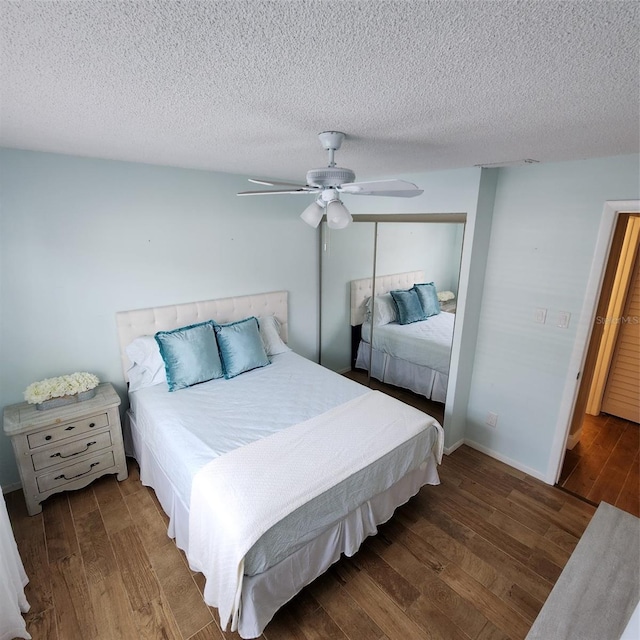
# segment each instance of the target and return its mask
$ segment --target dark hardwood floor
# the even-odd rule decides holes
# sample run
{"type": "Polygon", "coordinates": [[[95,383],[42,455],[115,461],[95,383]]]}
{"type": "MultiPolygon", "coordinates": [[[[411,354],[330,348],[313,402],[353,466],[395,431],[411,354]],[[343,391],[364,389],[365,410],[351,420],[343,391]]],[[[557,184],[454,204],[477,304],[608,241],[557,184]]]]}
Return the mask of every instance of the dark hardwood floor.
{"type": "MultiPolygon", "coordinates": [[[[560,489],[551,487],[465,446],[445,458],[440,468],[442,485],[425,487],[373,536],[352,559],[344,558],[287,604],[267,627],[262,639],[275,640],[491,639],[524,638],[543,603],[596,509],[560,489]]],[[[239,637],[219,630],[216,613],[202,601],[203,575],[191,572],[182,554],[166,535],[167,518],[161,510],[152,490],[140,484],[136,462],[130,461],[130,477],[120,484],[113,476],[105,476],[82,490],[56,495],[45,501],[42,514],[27,516],[21,491],[7,494],[7,504],[19,548],[30,582],[25,590],[32,609],[25,617],[34,640],[151,639],[201,640],[239,637]]]]}
{"type": "Polygon", "coordinates": [[[603,414],[597,417],[586,414],[583,422],[581,440],[572,450],[567,450],[560,479],[558,485],[597,504],[604,501],[640,517],[640,426],[636,423],[603,414]]]}

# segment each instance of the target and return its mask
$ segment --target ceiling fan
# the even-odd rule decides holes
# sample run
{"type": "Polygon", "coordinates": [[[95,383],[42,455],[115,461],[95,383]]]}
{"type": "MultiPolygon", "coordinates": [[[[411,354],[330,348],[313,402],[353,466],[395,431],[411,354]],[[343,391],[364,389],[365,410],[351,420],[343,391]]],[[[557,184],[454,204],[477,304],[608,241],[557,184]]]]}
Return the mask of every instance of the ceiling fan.
{"type": "Polygon", "coordinates": [[[253,183],[268,186],[276,186],[289,187],[285,189],[238,192],[238,196],[281,194],[313,194],[317,196],[315,201],[304,210],[300,217],[312,227],[317,227],[326,212],[328,228],[339,229],[347,227],[352,221],[352,217],[340,199],[340,194],[404,197],[416,197],[424,192],[414,184],[406,181],[396,179],[362,182],[355,182],[355,173],[350,169],[336,166],[334,154],[340,147],[345,137],[345,133],[334,131],[324,131],[318,136],[322,145],[329,153],[329,163],[327,167],[308,170],[306,177],[306,184],[249,179],[253,183]]]}

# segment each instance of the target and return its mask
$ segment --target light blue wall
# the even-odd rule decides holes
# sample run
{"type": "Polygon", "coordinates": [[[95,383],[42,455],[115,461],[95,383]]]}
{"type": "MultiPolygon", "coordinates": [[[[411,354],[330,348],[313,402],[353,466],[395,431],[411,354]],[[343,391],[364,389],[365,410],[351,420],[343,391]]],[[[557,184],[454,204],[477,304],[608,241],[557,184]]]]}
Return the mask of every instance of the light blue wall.
{"type": "MultiPolygon", "coordinates": [[[[290,291],[290,342],[298,352],[314,359],[317,354],[318,232],[299,222],[300,202],[290,198],[241,199],[234,194],[247,186],[243,176],[0,149],[0,405],[21,401],[24,388],[35,379],[85,369],[115,383],[123,394],[114,315],[119,310],[281,289],[290,291]]],[[[451,377],[458,379],[445,416],[447,447],[467,438],[519,466],[545,472],[577,326],[559,330],[551,324],[555,311],[570,311],[574,322],[580,312],[604,201],[639,198],[639,162],[634,156],[486,171],[471,169],[397,176],[417,183],[426,193],[414,199],[352,197],[344,200],[353,213],[467,212],[461,273],[454,356],[459,356],[451,377]],[[548,325],[534,325],[531,312],[536,306],[550,309],[548,325]],[[485,428],[484,419],[489,409],[499,414],[497,430],[485,428]]],[[[0,433],[0,485],[17,483],[18,477],[9,441],[0,433]]]]}
{"type": "Polygon", "coordinates": [[[508,460],[543,476],[546,472],[581,311],[603,208],[607,200],[639,199],[640,170],[638,155],[570,162],[500,169],[497,187],[469,402],[465,437],[508,460]],[[569,329],[555,327],[559,310],[571,312],[569,329]],[[548,309],[546,325],[534,323],[534,310],[538,307],[548,309]],[[497,429],[492,429],[484,424],[488,410],[499,414],[497,429]]]}
{"type": "MultiPolygon", "coordinates": [[[[84,369],[116,383],[124,398],[114,313],[121,310],[283,289],[290,291],[290,344],[301,354],[315,359],[317,351],[317,293],[318,269],[316,232],[298,219],[300,204],[295,198],[238,198],[234,193],[247,188],[246,178],[227,174],[0,149],[0,406],[19,402],[29,382],[84,369]]],[[[9,441],[0,432],[0,485],[10,485],[19,481],[9,441]]]]}

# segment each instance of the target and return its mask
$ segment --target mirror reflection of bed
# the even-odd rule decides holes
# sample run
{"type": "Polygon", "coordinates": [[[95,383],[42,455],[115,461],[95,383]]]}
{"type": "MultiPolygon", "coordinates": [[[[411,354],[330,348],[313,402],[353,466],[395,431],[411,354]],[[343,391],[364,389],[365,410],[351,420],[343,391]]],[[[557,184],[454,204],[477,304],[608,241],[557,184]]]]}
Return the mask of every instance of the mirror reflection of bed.
{"type": "Polygon", "coordinates": [[[436,296],[437,290],[434,284],[426,279],[424,271],[419,270],[410,272],[380,276],[375,278],[375,294],[372,278],[360,279],[351,282],[351,323],[355,357],[350,377],[357,379],[364,374],[371,379],[370,383],[430,412],[439,419],[443,420],[454,326],[455,314],[443,310],[436,296]],[[402,299],[411,295],[417,298],[416,290],[421,287],[433,293],[434,301],[428,309],[428,315],[418,313],[413,317],[400,317],[394,295],[402,294],[402,299]]]}
{"type": "Polygon", "coordinates": [[[339,234],[323,228],[321,319],[321,364],[371,387],[384,391],[426,412],[443,421],[455,317],[464,224],[460,222],[430,222],[427,215],[419,215],[420,222],[358,222],[339,234]],[[432,282],[441,298],[438,313],[424,321],[400,325],[393,313],[392,290],[410,290],[414,285],[432,282]],[[373,276],[375,272],[375,294],[373,276]]]}

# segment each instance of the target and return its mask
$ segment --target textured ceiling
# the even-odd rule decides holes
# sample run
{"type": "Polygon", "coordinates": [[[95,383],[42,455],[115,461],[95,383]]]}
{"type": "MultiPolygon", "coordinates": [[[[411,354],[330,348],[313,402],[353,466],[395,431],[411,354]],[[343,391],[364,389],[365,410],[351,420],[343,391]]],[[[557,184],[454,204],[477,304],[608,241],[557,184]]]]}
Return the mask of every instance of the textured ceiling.
{"type": "Polygon", "coordinates": [[[482,1],[282,1],[16,2],[0,0],[0,146],[302,180],[307,168],[326,165],[326,156],[315,135],[330,128],[349,135],[337,157],[338,164],[354,169],[359,179],[531,158],[544,162],[631,153],[639,150],[640,3],[633,1],[482,1]]]}

